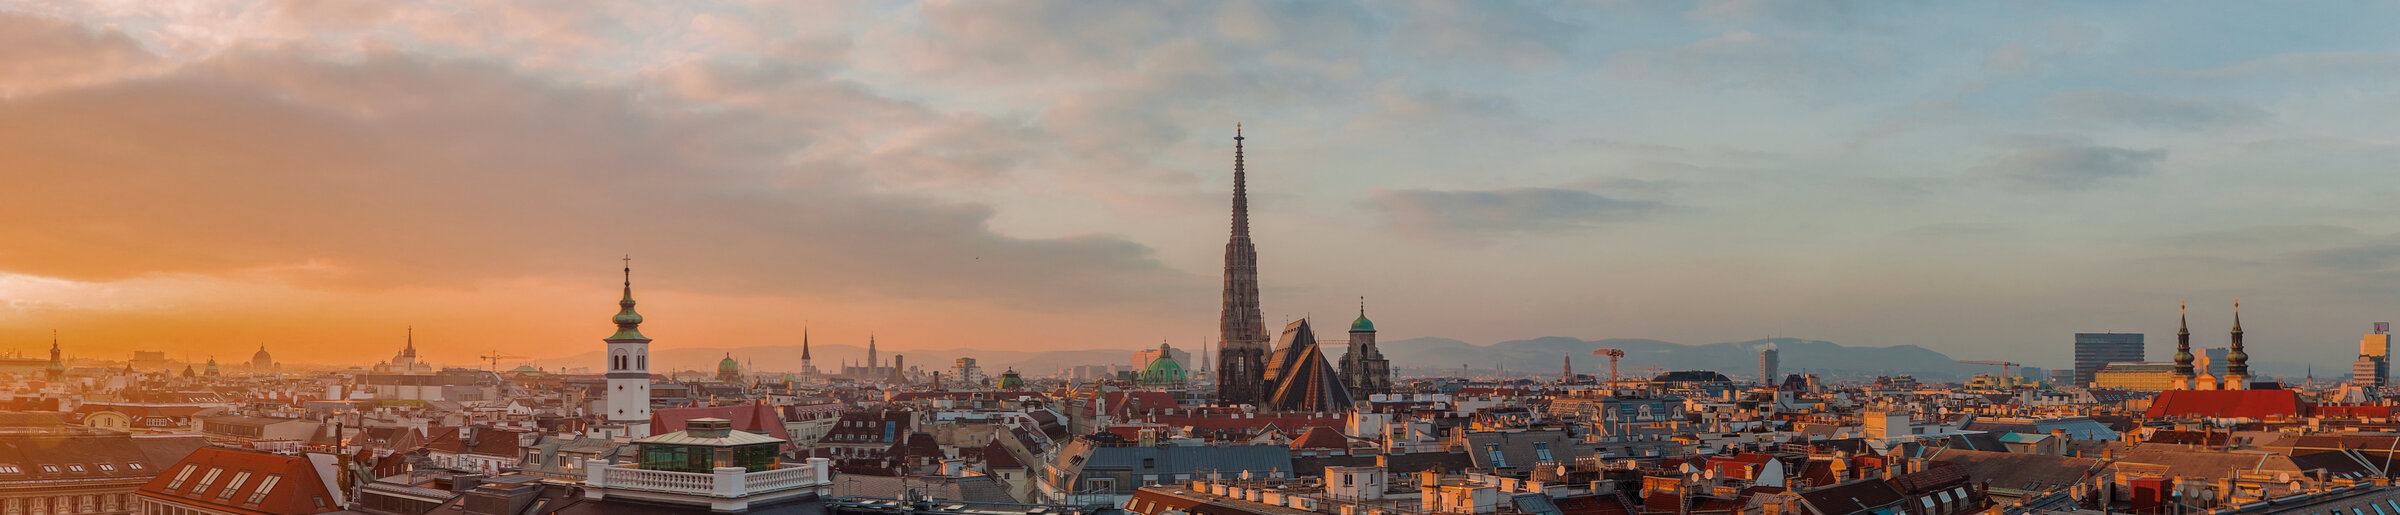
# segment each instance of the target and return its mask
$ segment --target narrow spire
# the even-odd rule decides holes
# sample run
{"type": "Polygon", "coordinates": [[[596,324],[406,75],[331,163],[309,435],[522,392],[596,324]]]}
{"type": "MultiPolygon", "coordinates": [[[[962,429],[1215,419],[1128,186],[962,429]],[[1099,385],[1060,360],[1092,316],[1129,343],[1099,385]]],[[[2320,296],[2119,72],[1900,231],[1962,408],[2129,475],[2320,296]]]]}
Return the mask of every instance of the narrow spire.
{"type": "Polygon", "coordinates": [[[804,362],[811,359],[810,354],[808,331],[808,322],[804,320],[803,349],[803,354],[801,357],[804,362]]]}
{"type": "Polygon", "coordinates": [[[1246,192],[1246,171],[1244,161],[1242,127],[1237,122],[1236,149],[1236,163],[1234,178],[1233,219],[1233,231],[1237,237],[1246,237],[1249,233],[1246,192]]]}
{"type": "Polygon", "coordinates": [[[2179,334],[2188,334],[2188,303],[2183,302],[2179,302],[2179,334]]]}
{"type": "Polygon", "coordinates": [[[1359,300],[1359,316],[1364,319],[1365,315],[1365,308],[1364,297],[1360,295],[1359,300]]]}
{"type": "Polygon", "coordinates": [[[2234,319],[2232,331],[2236,333],[2242,332],[2239,314],[2239,301],[2237,297],[2234,301],[2233,319],[2234,319]]]}

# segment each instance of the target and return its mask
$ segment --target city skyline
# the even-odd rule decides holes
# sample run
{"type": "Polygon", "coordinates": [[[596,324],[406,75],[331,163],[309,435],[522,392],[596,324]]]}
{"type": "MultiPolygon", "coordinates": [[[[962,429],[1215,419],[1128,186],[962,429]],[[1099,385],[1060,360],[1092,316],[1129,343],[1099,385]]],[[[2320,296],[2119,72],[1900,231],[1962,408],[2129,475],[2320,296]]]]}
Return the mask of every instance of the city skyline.
{"type": "Polygon", "coordinates": [[[742,12],[631,3],[579,9],[451,4],[128,5],[28,2],[0,6],[20,67],[0,75],[0,164],[34,197],[0,206],[12,250],[0,256],[0,348],[38,354],[58,329],[70,356],[121,360],[137,349],[234,360],[264,343],[291,363],[358,363],[383,357],[411,325],[428,358],[462,365],[498,346],[569,355],[595,346],[622,254],[633,254],[659,349],[796,344],[803,319],[820,343],[880,341],[889,352],[960,347],[1138,349],[1162,339],[1193,349],[1212,336],[1234,124],[1245,124],[1263,319],[1273,323],[1324,311],[1340,323],[1358,295],[1374,304],[1385,342],[1440,336],[1482,344],[1539,337],[1650,338],[1696,345],[1786,336],[1865,346],[1919,345],[1957,357],[2065,365],[2075,332],[2136,332],[2168,342],[2175,302],[2190,301],[2196,347],[2221,347],[2236,295],[2263,361],[2346,367],[2370,324],[2400,315],[2389,165],[2400,152],[2386,121],[2400,99],[2380,86],[2400,72],[2395,35],[2367,28],[2383,17],[2216,3],[2153,18],[2153,5],[2063,6],[2056,12],[1963,9],[1787,10],[1732,1],[1676,8],[1526,4],[1193,4],[1152,10],[1100,5],[853,4],[742,12]],[[2322,18],[2310,30],[2246,22],[2322,18]]]}

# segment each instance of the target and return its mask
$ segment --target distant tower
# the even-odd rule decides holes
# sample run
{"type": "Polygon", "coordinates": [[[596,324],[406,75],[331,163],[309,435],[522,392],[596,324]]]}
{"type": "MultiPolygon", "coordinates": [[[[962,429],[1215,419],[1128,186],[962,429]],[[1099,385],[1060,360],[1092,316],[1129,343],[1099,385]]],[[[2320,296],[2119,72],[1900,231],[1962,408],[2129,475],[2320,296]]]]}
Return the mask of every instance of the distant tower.
{"type": "Polygon", "coordinates": [[[1218,401],[1227,404],[1261,404],[1266,396],[1266,357],[1269,343],[1263,322],[1258,285],[1257,253],[1250,236],[1246,192],[1246,177],[1242,149],[1243,136],[1237,124],[1231,232],[1226,248],[1219,344],[1218,401]]]}
{"type": "Polygon", "coordinates": [[[871,332],[870,338],[870,342],[867,348],[867,361],[866,366],[870,376],[880,364],[877,355],[877,350],[874,336],[871,332]]]}
{"type": "Polygon", "coordinates": [[[1574,382],[1574,374],[1571,362],[1571,354],[1562,354],[1562,365],[1561,384],[1570,384],[1574,382]]]}
{"type": "MultiPolygon", "coordinates": [[[[62,351],[59,345],[56,330],[54,330],[53,346],[50,350],[50,356],[49,361],[45,368],[45,375],[49,381],[58,381],[64,378],[65,369],[62,357],[62,351]]],[[[212,359],[212,371],[213,369],[213,357],[212,359]]]]}
{"type": "Polygon", "coordinates": [[[1773,343],[1769,343],[1760,351],[1759,366],[1760,370],[1761,384],[1772,387],[1778,383],[1779,351],[1773,343]]]}
{"type": "Polygon", "coordinates": [[[2244,333],[2240,323],[2238,298],[2234,305],[2233,326],[2230,333],[2231,345],[2227,354],[2224,390],[2245,390],[2249,388],[2250,374],[2247,363],[2247,354],[2244,348],[2244,333]]]}
{"type": "Polygon", "coordinates": [[[816,375],[816,370],[813,366],[810,353],[808,333],[808,329],[805,323],[804,324],[802,363],[802,376],[812,376],[816,375]]]}
{"type": "Polygon", "coordinates": [[[2379,388],[2388,385],[2390,374],[2390,343],[2389,324],[2385,322],[2376,322],[2374,331],[2364,336],[2361,341],[2358,362],[2354,364],[2352,384],[2364,387],[2379,388]]]}
{"type": "Polygon", "coordinates": [[[1392,381],[1389,362],[1379,351],[1376,341],[1376,330],[1373,323],[1364,313],[1364,302],[1362,296],[1359,316],[1349,329],[1350,342],[1341,362],[1339,377],[1352,395],[1363,400],[1373,395],[1390,393],[1392,381]]]}
{"type": "Polygon", "coordinates": [[[889,380],[896,384],[905,383],[904,368],[904,355],[896,355],[889,376],[889,380]]]}
{"type": "Polygon", "coordinates": [[[630,291],[630,257],[624,270],[625,278],[619,313],[611,319],[617,326],[616,332],[606,339],[609,363],[604,415],[610,423],[624,426],[630,435],[638,438],[649,436],[650,402],[650,375],[646,372],[647,346],[652,340],[639,333],[638,326],[644,319],[635,311],[636,302],[630,291]]]}
{"type": "Polygon", "coordinates": [[[2190,333],[2188,327],[2188,306],[2179,305],[2179,330],[2177,334],[2177,352],[2174,357],[2175,366],[2171,380],[2170,389],[2177,390],[2189,390],[2194,389],[2197,374],[2194,367],[2195,356],[2190,349],[2190,333]]]}

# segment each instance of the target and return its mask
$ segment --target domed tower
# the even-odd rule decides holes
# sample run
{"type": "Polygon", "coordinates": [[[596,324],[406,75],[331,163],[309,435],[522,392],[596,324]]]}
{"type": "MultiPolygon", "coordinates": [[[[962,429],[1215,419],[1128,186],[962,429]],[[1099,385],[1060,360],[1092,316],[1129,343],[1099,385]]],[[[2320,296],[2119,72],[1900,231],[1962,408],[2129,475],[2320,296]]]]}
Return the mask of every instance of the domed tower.
{"type": "Polygon", "coordinates": [[[1167,343],[1162,342],[1158,349],[1158,357],[1151,360],[1137,378],[1140,383],[1147,386],[1179,386],[1185,384],[1188,378],[1187,372],[1173,356],[1173,351],[1167,343]]]}
{"type": "Polygon", "coordinates": [[[726,353],[725,357],[719,362],[717,370],[717,380],[725,382],[738,382],[742,374],[740,365],[735,359],[731,358],[729,353],[726,353]]]}
{"type": "Polygon", "coordinates": [[[262,344],[254,354],[251,361],[252,374],[263,375],[268,374],[273,372],[274,362],[272,357],[262,344]]]}
{"type": "Polygon", "coordinates": [[[1001,390],[1016,390],[1024,387],[1025,383],[1018,372],[1012,367],[1003,373],[997,386],[1001,390]]]}
{"type": "Polygon", "coordinates": [[[625,426],[630,436],[638,438],[649,436],[650,402],[650,375],[647,371],[647,346],[652,340],[639,333],[638,327],[644,318],[635,311],[636,302],[631,294],[629,256],[624,270],[625,278],[619,312],[611,318],[617,327],[616,332],[605,339],[608,363],[606,378],[607,382],[603,415],[609,423],[625,426]]]}
{"type": "Polygon", "coordinates": [[[217,362],[212,356],[207,362],[204,369],[204,374],[208,376],[219,376],[221,373],[220,368],[217,362]]]}
{"type": "Polygon", "coordinates": [[[1392,383],[1388,360],[1381,354],[1376,344],[1376,330],[1373,323],[1364,313],[1364,301],[1361,297],[1359,315],[1349,330],[1349,345],[1340,363],[1340,378],[1352,395],[1362,398],[1371,395],[1389,393],[1392,383]]]}

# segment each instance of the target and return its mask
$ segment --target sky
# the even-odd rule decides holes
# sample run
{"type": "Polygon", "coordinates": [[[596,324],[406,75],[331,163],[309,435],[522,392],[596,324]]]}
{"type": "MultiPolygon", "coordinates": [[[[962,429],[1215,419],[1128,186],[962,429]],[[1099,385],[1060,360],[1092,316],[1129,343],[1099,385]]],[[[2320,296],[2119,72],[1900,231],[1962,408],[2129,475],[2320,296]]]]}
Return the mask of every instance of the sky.
{"type": "Polygon", "coordinates": [[[56,331],[71,356],[120,360],[136,349],[237,359],[263,345],[287,363],[352,363],[388,357],[412,327],[426,359],[461,365],[489,352],[544,357],[591,351],[607,333],[627,255],[647,334],[661,347],[734,347],[875,339],[886,350],[1195,347],[1215,332],[1236,123],[1243,125],[1267,323],[1322,313],[1347,321],[1362,296],[1385,341],[1434,335],[1481,343],[1546,336],[1659,339],[1694,344],[1793,336],[1856,345],[1920,345],[1962,358],[2065,365],[2073,332],[2148,332],[2154,360],[2170,354],[2177,302],[2188,301],[2201,346],[2223,346],[2235,297],[2257,359],[2345,366],[2372,322],[2400,319],[2400,92],[2400,6],[2388,3],[2084,2],[1148,2],[770,2],[244,0],[0,0],[1,350],[39,351],[56,331]]]}

